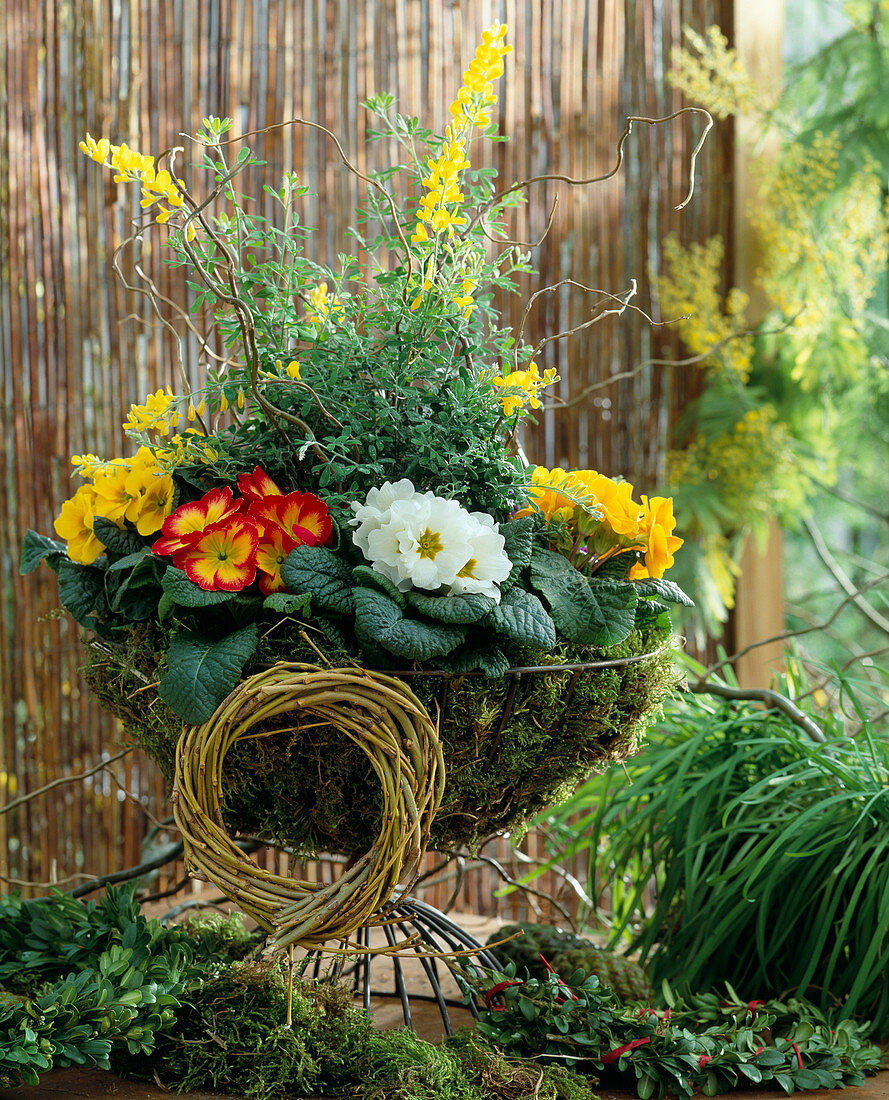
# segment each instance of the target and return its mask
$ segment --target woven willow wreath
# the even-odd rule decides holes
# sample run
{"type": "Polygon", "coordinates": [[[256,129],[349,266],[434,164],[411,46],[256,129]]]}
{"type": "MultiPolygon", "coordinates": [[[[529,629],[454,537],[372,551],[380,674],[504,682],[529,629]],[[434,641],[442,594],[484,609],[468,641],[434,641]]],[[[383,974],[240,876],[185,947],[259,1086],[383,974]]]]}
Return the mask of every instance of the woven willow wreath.
{"type": "Polygon", "coordinates": [[[387,923],[383,909],[404,876],[414,880],[444,788],[444,763],[436,728],[425,707],[401,680],[358,668],[325,670],[311,665],[282,662],[240,683],[205,724],[185,728],[177,744],[175,781],[172,798],[175,820],[183,836],[187,862],[192,870],[204,876],[270,933],[272,945],[317,947],[329,940],[349,941],[350,934],[361,926],[387,923]],[[331,885],[295,880],[262,869],[236,846],[223,824],[221,809],[222,768],[227,751],[238,741],[300,730],[307,720],[319,721],[344,733],[366,753],[381,783],[383,798],[382,826],[374,845],[331,885]],[[285,714],[295,714],[295,721],[280,727],[270,720],[285,714]]]}

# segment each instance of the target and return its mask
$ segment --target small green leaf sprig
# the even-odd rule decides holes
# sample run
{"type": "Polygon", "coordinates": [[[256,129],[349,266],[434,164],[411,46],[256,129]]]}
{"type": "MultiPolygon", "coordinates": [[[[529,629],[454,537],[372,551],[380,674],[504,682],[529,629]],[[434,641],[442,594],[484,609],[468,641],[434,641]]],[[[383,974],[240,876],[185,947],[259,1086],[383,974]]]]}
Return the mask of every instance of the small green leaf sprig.
{"type": "Polygon", "coordinates": [[[679,994],[665,987],[668,1009],[662,1012],[636,1004],[621,1004],[613,992],[579,970],[565,980],[552,970],[545,979],[517,979],[514,963],[501,972],[487,972],[484,984],[475,978],[466,995],[481,995],[487,1004],[477,1026],[484,1036],[508,1055],[560,1063],[607,1080],[633,1078],[639,1100],[671,1094],[688,1100],[696,1090],[711,1096],[751,1084],[778,1088],[789,1094],[799,1090],[863,1085],[866,1074],[878,1071],[885,1059],[880,1048],[866,1041],[867,1025],[844,1021],[834,1027],[812,1004],[798,999],[744,1002],[730,986],[725,993],[679,994]]]}

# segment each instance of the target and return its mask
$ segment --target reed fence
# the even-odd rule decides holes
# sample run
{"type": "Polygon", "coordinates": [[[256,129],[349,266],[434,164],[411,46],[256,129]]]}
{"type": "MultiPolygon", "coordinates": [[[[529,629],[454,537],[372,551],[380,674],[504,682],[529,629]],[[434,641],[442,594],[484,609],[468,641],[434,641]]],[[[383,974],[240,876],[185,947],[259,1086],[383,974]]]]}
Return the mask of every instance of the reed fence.
{"type": "MultiPolygon", "coordinates": [[[[70,493],[70,454],[127,454],[120,424],[130,403],[175,380],[173,349],[144,299],[126,292],[111,273],[110,255],[126,234],[139,197],[78,153],[85,130],[156,153],[211,114],[231,117],[239,133],[302,116],[332,129],[360,171],[386,161],[387,147],[366,142],[370,122],[360,103],[370,93],[394,92],[403,111],[438,129],[483,29],[496,19],[508,23],[512,45],[496,116],[510,140],[479,152],[508,182],[550,172],[584,179],[610,171],[627,115],[665,116],[683,105],[665,78],[671,51],[681,40],[683,26],[733,25],[729,0],[190,0],[7,0],[0,8],[0,401],[0,550],[4,562],[0,603],[0,806],[58,779],[94,768],[117,751],[120,731],[83,687],[77,626],[58,614],[54,578],[45,570],[21,579],[16,565],[25,528],[49,532],[60,504],[70,493]]],[[[720,231],[730,242],[732,134],[720,126],[700,158],[697,197],[681,214],[672,209],[685,195],[690,151],[700,135],[701,120],[686,116],[666,126],[636,125],[622,170],[605,184],[575,188],[553,181],[533,185],[514,218],[513,236],[529,242],[541,237],[558,194],[551,231],[532,257],[540,274],[522,292],[567,278],[617,294],[638,280],[637,305],[660,316],[652,272],[659,264],[659,243],[670,230],[695,240],[720,231]]],[[[563,409],[548,409],[526,444],[529,457],[546,465],[580,465],[623,474],[643,486],[658,481],[672,424],[700,384],[694,370],[643,364],[676,355],[674,336],[629,312],[545,348],[541,368],[558,368],[563,409]]],[[[0,815],[0,882],[38,892],[140,862],[146,833],[167,815],[162,779],[151,761],[137,752],[0,815]]],[[[311,189],[301,216],[320,229],[309,244],[316,258],[331,260],[342,250],[358,187],[322,133],[288,125],[251,138],[270,179],[293,167],[311,189]]],[[[589,318],[591,294],[568,284],[538,300],[527,322],[529,340],[573,328],[589,318]]],[[[501,879],[489,866],[463,879],[456,905],[515,917],[528,916],[527,901],[491,898],[501,879]]],[[[155,239],[145,238],[141,260],[163,294],[181,302],[186,295],[180,273],[164,265],[155,239]]],[[[170,867],[156,880],[161,890],[177,880],[182,868],[170,867]]],[[[453,889],[455,879],[438,886],[428,900],[440,904],[453,889]]],[[[522,302],[509,300],[505,317],[516,323],[522,302]]],[[[197,348],[191,346],[186,370],[197,375],[197,348]]],[[[493,854],[509,860],[509,842],[500,842],[493,854]]]]}

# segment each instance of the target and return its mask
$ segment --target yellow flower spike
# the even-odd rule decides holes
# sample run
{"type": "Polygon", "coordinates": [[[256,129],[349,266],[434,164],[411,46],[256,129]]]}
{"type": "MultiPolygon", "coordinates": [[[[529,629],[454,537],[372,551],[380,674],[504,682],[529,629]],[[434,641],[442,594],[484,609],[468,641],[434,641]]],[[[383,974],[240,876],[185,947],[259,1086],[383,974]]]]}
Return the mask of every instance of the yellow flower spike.
{"type": "Polygon", "coordinates": [[[202,399],[196,407],[196,411],[197,415],[202,417],[204,415],[206,408],[206,402],[202,399]]]}
{"type": "Polygon", "coordinates": [[[229,403],[223,391],[220,395],[219,402],[219,406],[220,412],[224,412],[228,410],[229,406],[229,403]]]}
{"type": "Polygon", "coordinates": [[[286,372],[289,377],[295,380],[300,380],[300,362],[293,360],[287,365],[286,372]]]}
{"type": "Polygon", "coordinates": [[[196,411],[195,407],[191,401],[189,401],[187,409],[187,418],[190,422],[195,420],[196,416],[196,411]]]}
{"type": "Polygon", "coordinates": [[[237,402],[238,407],[241,411],[245,408],[246,402],[246,398],[243,389],[239,389],[238,393],[237,402]]]}

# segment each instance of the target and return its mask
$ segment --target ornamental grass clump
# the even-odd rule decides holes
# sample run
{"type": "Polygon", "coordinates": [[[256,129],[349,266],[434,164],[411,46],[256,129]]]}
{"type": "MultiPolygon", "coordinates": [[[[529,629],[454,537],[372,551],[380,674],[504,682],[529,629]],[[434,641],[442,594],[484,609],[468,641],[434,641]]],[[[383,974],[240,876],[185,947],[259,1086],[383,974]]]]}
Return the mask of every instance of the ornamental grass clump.
{"type": "Polygon", "coordinates": [[[530,270],[527,253],[507,238],[506,215],[526,184],[500,189],[489,171],[473,169],[475,142],[500,139],[492,113],[508,47],[504,25],[487,30],[453,102],[444,134],[394,112],[391,96],[366,101],[380,128],[370,136],[398,143],[404,162],[366,176],[356,170],[333,134],[313,121],[290,120],[324,135],[368,191],[352,232],[357,252],[325,267],[306,256],[302,207],[307,188],[293,172],[263,190],[278,219],[259,215],[260,204],[240,191],[242,172],[262,165],[228,120],[208,116],[192,138],[158,158],[87,135],[81,150],[139,196],[133,241],[159,224],[170,261],[187,272],[194,315],[166,325],[178,338],[182,387],[157,390],[129,407],[123,425],[135,453],[106,459],[87,452],[71,458],[81,482],[56,519],[57,541],[29,531],[22,552],[24,573],[45,562],[58,574],[61,603],[91,635],[90,684],[175,782],[174,812],[184,833],[205,814],[309,852],[324,849],[356,855],[377,841],[387,782],[421,806],[420,769],[380,771],[362,747],[366,725],[355,709],[356,689],[322,702],[295,689],[288,717],[258,708],[249,739],[218,732],[231,693],[272,667],[309,679],[326,667],[353,675],[402,677],[441,741],[446,787],[419,846],[474,846],[495,830],[521,829],[528,816],[601,764],[629,754],[671,685],[669,604],[691,602],[665,575],[680,545],[670,499],[639,497],[631,483],[593,471],[548,471],[526,465],[516,435],[559,379],[543,358],[559,332],[533,347],[500,323],[494,295],[516,290],[516,277],[530,270]],[[186,347],[199,323],[205,327],[203,349],[221,348],[196,384],[187,382],[186,347]],[[188,760],[217,731],[215,789],[188,760]]]}
{"type": "Polygon", "coordinates": [[[628,937],[657,989],[662,981],[685,983],[696,992],[729,982],[749,999],[804,995],[837,1020],[867,1019],[876,1038],[889,1035],[889,996],[885,960],[889,944],[889,747],[867,716],[852,684],[843,684],[849,716],[863,725],[855,737],[846,735],[843,716],[818,712],[827,740],[815,741],[781,712],[691,696],[668,708],[660,730],[628,769],[632,783],[613,775],[594,778],[557,812],[560,822],[571,816],[569,852],[588,854],[590,878],[611,888],[615,944],[628,937]],[[646,904],[650,882],[657,887],[653,909],[646,904]]]}

